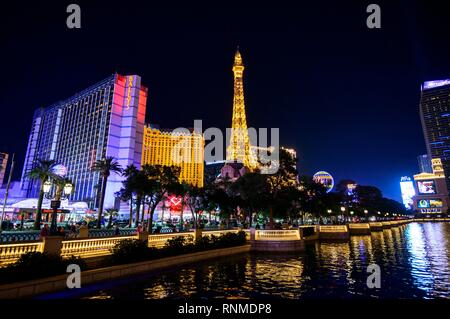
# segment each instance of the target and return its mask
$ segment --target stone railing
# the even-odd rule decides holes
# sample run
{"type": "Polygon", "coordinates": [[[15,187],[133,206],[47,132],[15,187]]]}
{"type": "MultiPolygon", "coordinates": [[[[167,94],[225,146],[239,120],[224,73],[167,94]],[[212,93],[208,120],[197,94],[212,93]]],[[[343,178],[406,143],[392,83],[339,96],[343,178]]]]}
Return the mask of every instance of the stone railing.
{"type": "MultiPolygon", "coordinates": [[[[115,229],[111,228],[112,229],[89,229],[89,238],[98,238],[115,236],[115,229]]],[[[119,231],[119,235],[122,236],[128,236],[135,235],[137,232],[136,228],[120,228],[119,231]]]]}
{"type": "Polygon", "coordinates": [[[345,225],[322,225],[320,226],[319,227],[319,232],[322,233],[329,232],[333,233],[348,232],[347,226],[345,225]]]}
{"type": "Polygon", "coordinates": [[[274,241],[289,240],[300,240],[300,234],[299,230],[255,230],[255,240],[270,240],[274,241]]]}
{"type": "Polygon", "coordinates": [[[178,233],[157,234],[152,234],[148,236],[148,245],[149,247],[162,248],[168,240],[176,237],[183,236],[187,238],[191,236],[193,240],[194,233],[192,232],[180,232],[178,233]]]}
{"type": "MultiPolygon", "coordinates": [[[[230,229],[226,230],[210,230],[204,231],[202,232],[203,236],[208,236],[208,237],[212,235],[217,236],[221,236],[227,233],[237,233],[242,230],[236,229],[230,229]]],[[[243,229],[242,232],[243,230],[246,234],[246,237],[248,241],[250,238],[250,231],[247,229],[243,229]]]]}
{"type": "Polygon", "coordinates": [[[122,240],[127,239],[136,239],[136,236],[120,236],[118,237],[111,237],[105,238],[70,240],[66,240],[62,241],[61,254],[63,257],[78,256],[83,258],[101,256],[108,255],[111,253],[110,251],[116,244],[122,240]]]}
{"type": "Polygon", "coordinates": [[[31,252],[43,252],[43,242],[33,242],[35,243],[30,243],[8,244],[0,244],[0,264],[3,266],[14,262],[23,254],[31,252]]]}
{"type": "Polygon", "coordinates": [[[370,227],[369,223],[352,223],[348,224],[349,229],[370,229],[370,227]]]}
{"type": "MultiPolygon", "coordinates": [[[[17,242],[38,241],[40,238],[40,231],[26,230],[28,231],[5,231],[0,234],[0,243],[13,243],[17,242]]],[[[111,237],[115,236],[115,229],[89,229],[88,234],[89,238],[98,238],[111,237]]],[[[119,233],[120,236],[129,236],[136,235],[137,231],[136,228],[120,228],[119,233]]],[[[66,239],[68,239],[70,233],[66,230],[66,239]]],[[[76,238],[82,238],[79,233],[76,238]]]]}
{"type": "Polygon", "coordinates": [[[6,231],[1,233],[0,236],[0,243],[25,242],[28,241],[35,241],[39,240],[40,233],[41,232],[37,230],[35,231],[6,231]]]}

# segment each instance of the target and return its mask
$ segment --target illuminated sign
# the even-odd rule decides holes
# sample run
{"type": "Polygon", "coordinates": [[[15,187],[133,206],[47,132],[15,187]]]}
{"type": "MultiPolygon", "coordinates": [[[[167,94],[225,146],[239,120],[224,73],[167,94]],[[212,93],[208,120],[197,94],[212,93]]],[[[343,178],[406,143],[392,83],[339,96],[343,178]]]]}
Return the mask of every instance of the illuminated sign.
{"type": "Polygon", "coordinates": [[[421,208],[429,208],[430,206],[430,202],[428,200],[424,199],[423,199],[419,201],[418,202],[418,207],[421,208]]]}
{"type": "Polygon", "coordinates": [[[439,208],[443,207],[443,203],[441,199],[430,199],[429,201],[431,209],[432,208],[439,208]]]}
{"type": "Polygon", "coordinates": [[[168,203],[169,204],[168,206],[171,211],[181,211],[182,209],[182,197],[174,196],[176,195],[172,195],[167,199],[169,200],[168,203]]]}
{"type": "Polygon", "coordinates": [[[327,193],[331,191],[333,189],[334,185],[334,180],[332,176],[332,175],[325,171],[319,171],[313,175],[313,180],[317,183],[319,183],[326,187],[326,191],[327,193]]]}
{"type": "Polygon", "coordinates": [[[413,205],[413,198],[416,194],[414,187],[413,181],[409,177],[405,176],[401,178],[400,185],[403,203],[407,209],[410,209],[413,205]]]}
{"type": "Polygon", "coordinates": [[[127,96],[126,109],[128,110],[130,108],[131,98],[131,93],[133,82],[133,76],[129,76],[128,79],[129,83],[128,81],[128,92],[127,96]]]}
{"type": "Polygon", "coordinates": [[[355,189],[356,189],[357,185],[356,183],[350,183],[352,184],[347,184],[347,195],[352,196],[355,189]]]}
{"type": "Polygon", "coordinates": [[[442,213],[442,210],[441,209],[433,208],[429,208],[425,209],[421,209],[420,212],[423,213],[442,213]]]}
{"type": "Polygon", "coordinates": [[[429,89],[438,87],[450,84],[450,79],[446,79],[444,80],[440,80],[430,81],[424,82],[423,89],[429,89]]]}
{"type": "Polygon", "coordinates": [[[435,184],[434,180],[425,180],[423,181],[417,181],[417,186],[419,195],[420,194],[436,194],[436,191],[435,184]]]}

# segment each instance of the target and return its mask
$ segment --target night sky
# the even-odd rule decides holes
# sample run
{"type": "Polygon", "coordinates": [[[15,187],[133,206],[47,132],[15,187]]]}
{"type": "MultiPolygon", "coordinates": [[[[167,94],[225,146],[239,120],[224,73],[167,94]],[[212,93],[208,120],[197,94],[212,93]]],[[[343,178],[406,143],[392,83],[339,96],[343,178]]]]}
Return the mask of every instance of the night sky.
{"type": "Polygon", "coordinates": [[[147,122],[158,123],[162,127],[192,127],[194,119],[202,119],[205,127],[213,126],[223,128],[231,125],[233,86],[232,66],[235,49],[239,46],[246,67],[244,81],[248,125],[252,127],[280,127],[281,145],[297,148],[300,172],[311,175],[318,170],[327,170],[338,180],[349,177],[361,184],[378,186],[385,196],[400,200],[399,180],[401,176],[418,173],[417,155],[426,153],[418,109],[421,81],[450,78],[450,20],[444,4],[409,1],[317,1],[292,7],[254,5],[246,7],[233,0],[208,7],[171,4],[164,7],[128,0],[115,5],[110,2],[72,1],[49,5],[21,2],[9,8],[2,4],[0,31],[2,69],[0,103],[0,151],[17,154],[18,159],[15,177],[20,177],[34,108],[46,106],[66,98],[116,72],[123,74],[138,74],[149,89],[147,108],[147,122]],[[366,6],[373,2],[381,5],[382,29],[368,29],[366,25],[366,6]],[[81,29],[67,29],[66,24],[66,6],[74,2],[81,6],[81,29]]]}

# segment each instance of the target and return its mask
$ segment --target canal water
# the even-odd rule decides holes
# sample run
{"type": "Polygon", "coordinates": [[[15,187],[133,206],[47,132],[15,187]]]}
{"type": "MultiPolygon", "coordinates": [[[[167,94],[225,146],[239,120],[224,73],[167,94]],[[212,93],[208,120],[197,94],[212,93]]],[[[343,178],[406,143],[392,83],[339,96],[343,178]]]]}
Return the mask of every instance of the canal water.
{"type": "Polygon", "coordinates": [[[79,289],[42,296],[38,299],[69,298],[96,299],[182,299],[186,298],[209,299],[272,299],[365,298],[398,298],[417,299],[450,298],[450,223],[429,223],[412,223],[407,225],[373,233],[369,236],[352,236],[349,242],[333,243],[320,242],[308,244],[304,253],[288,254],[250,253],[202,262],[198,264],[181,266],[179,268],[150,275],[145,275],[83,287],[79,289]],[[369,289],[367,285],[367,267],[371,264],[379,265],[381,272],[381,287],[369,289]]]}

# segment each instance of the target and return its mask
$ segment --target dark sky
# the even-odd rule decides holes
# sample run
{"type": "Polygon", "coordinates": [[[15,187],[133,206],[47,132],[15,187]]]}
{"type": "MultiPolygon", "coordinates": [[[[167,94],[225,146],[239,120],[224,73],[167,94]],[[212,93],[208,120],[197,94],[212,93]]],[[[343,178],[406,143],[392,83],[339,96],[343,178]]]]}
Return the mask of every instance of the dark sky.
{"type": "Polygon", "coordinates": [[[399,180],[401,176],[415,174],[418,170],[416,156],[426,152],[418,110],[421,81],[450,78],[450,20],[444,4],[412,1],[376,1],[381,6],[382,28],[377,30],[366,28],[366,6],[374,1],[316,1],[295,6],[255,5],[245,7],[235,0],[209,6],[171,4],[163,7],[148,2],[123,1],[119,4],[76,0],[55,4],[21,2],[9,8],[2,4],[0,30],[2,69],[0,103],[0,151],[18,154],[17,178],[22,168],[33,111],[67,97],[115,72],[140,75],[148,88],[147,121],[164,127],[193,126],[193,119],[202,119],[205,126],[224,128],[231,124],[233,77],[231,70],[235,48],[239,44],[246,68],[244,79],[248,126],[254,127],[280,127],[281,145],[297,148],[300,173],[312,174],[320,169],[330,172],[336,179],[351,178],[361,184],[378,186],[387,197],[400,200],[399,180]],[[81,6],[82,29],[67,29],[66,24],[66,6],[74,2],[81,6]]]}

